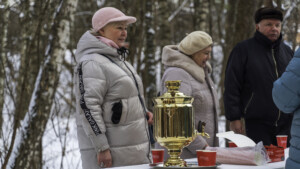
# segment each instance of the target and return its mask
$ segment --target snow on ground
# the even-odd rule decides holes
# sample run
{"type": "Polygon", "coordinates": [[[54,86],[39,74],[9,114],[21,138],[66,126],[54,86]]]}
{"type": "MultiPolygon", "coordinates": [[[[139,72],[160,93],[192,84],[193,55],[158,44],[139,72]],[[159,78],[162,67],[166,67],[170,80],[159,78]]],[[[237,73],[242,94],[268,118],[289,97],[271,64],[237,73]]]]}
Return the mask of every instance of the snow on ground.
{"type": "MultiPolygon", "coordinates": [[[[226,120],[225,116],[220,116],[219,118],[218,125],[219,133],[225,132],[226,130],[226,126],[225,128],[226,124],[226,120]]],[[[219,147],[225,147],[226,143],[225,145],[225,139],[223,138],[219,138],[219,147]]]]}
{"type": "Polygon", "coordinates": [[[77,139],[76,126],[75,117],[71,117],[69,121],[65,118],[56,118],[48,122],[46,130],[44,135],[43,142],[43,148],[44,146],[43,154],[45,163],[43,167],[45,169],[82,169],[81,164],[80,154],[77,139]],[[64,158],[62,154],[62,149],[65,145],[65,153],[64,158]]]}

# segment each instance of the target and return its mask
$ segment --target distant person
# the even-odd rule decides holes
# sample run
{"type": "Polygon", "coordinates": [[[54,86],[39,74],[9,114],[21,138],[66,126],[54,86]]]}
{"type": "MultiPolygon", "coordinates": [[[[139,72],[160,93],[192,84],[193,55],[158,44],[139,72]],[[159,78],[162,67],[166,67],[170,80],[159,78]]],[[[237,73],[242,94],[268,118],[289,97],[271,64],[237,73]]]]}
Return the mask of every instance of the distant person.
{"type": "Polygon", "coordinates": [[[279,79],[274,82],[273,91],[273,99],[275,103],[279,109],[286,113],[294,113],[294,116],[291,129],[291,136],[289,152],[289,156],[286,162],[285,169],[300,169],[300,151],[299,147],[300,143],[300,47],[295,54],[293,58],[287,67],[286,70],[279,79]]]}
{"type": "Polygon", "coordinates": [[[153,123],[153,116],[151,112],[147,112],[144,103],[143,88],[142,81],[131,64],[125,61],[126,48],[123,47],[127,36],[127,25],[136,22],[136,17],[127,16],[117,9],[112,7],[106,7],[100,9],[93,15],[92,22],[93,29],[84,33],[78,43],[76,53],[77,68],[75,72],[75,79],[77,123],[77,131],[83,169],[94,169],[119,166],[143,164],[150,163],[152,159],[150,149],[148,125],[153,123]],[[148,116],[148,121],[145,117],[148,116]]]}
{"type": "Polygon", "coordinates": [[[230,122],[230,129],[236,133],[244,133],[244,129],[242,125],[241,118],[245,118],[245,123],[246,135],[255,142],[263,141],[263,145],[277,145],[276,139],[276,135],[282,134],[290,136],[290,130],[293,114],[285,114],[280,111],[273,102],[272,95],[273,82],[281,76],[293,55],[293,51],[283,42],[282,37],[281,30],[283,15],[281,11],[275,8],[265,7],[257,10],[255,14],[256,31],[253,37],[237,44],[232,51],[229,57],[225,74],[225,89],[224,96],[225,116],[230,122]]]}
{"type": "MultiPolygon", "coordinates": [[[[165,82],[168,81],[181,80],[181,84],[179,91],[188,96],[192,96],[194,99],[193,104],[195,115],[195,128],[197,128],[199,120],[206,123],[205,132],[209,134],[211,138],[207,139],[200,136],[197,136],[195,140],[182,150],[181,158],[185,159],[188,158],[195,158],[197,155],[195,150],[204,149],[208,146],[217,147],[219,143],[216,133],[218,132],[218,114],[217,110],[218,104],[218,99],[214,84],[210,76],[212,69],[208,61],[211,57],[212,48],[213,42],[211,36],[205,32],[201,31],[194,31],[188,35],[181,41],[179,45],[168,45],[163,48],[162,59],[165,69],[161,82],[161,94],[165,93],[167,90],[165,86],[165,82]]],[[[165,150],[165,157],[167,157],[167,153],[165,150]]],[[[157,143],[156,148],[160,147],[157,143]]]]}

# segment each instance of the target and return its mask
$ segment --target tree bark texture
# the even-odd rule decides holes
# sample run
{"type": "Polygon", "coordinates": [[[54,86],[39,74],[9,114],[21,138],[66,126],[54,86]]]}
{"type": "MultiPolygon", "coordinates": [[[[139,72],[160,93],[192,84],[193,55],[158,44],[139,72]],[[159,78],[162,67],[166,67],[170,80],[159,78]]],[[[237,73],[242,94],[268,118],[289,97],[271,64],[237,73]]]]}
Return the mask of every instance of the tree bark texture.
{"type": "Polygon", "coordinates": [[[156,81],[157,86],[156,87],[156,94],[159,94],[157,93],[160,89],[161,78],[163,75],[164,71],[164,67],[162,63],[161,62],[161,57],[163,49],[164,46],[169,45],[174,43],[171,39],[171,24],[172,23],[168,22],[168,19],[171,14],[171,12],[170,8],[172,9],[173,4],[167,1],[156,0],[157,6],[155,9],[154,21],[155,27],[155,38],[156,50],[160,50],[156,52],[155,64],[157,69],[156,74],[157,79],[158,77],[158,81],[156,81]]]}
{"type": "Polygon", "coordinates": [[[155,35],[154,37],[155,31],[153,13],[153,7],[152,2],[153,4],[154,0],[148,0],[145,5],[146,5],[146,9],[145,22],[146,25],[145,30],[146,30],[145,49],[144,54],[145,56],[143,60],[144,69],[142,72],[142,77],[143,83],[145,87],[144,89],[145,99],[147,107],[151,107],[152,105],[152,100],[156,95],[156,84],[154,79],[156,79],[155,76],[155,46],[154,41],[155,35]]]}
{"type": "MultiPolygon", "coordinates": [[[[6,46],[7,38],[7,24],[9,15],[8,4],[7,0],[4,0],[3,3],[5,6],[4,8],[0,9],[0,19],[2,22],[2,24],[0,26],[0,49],[0,112],[1,112],[3,112],[4,100],[5,85],[6,79],[5,67],[8,67],[6,66],[7,48],[7,44],[6,46]]],[[[2,130],[3,118],[3,114],[1,113],[0,116],[0,138],[2,138],[2,130]]]]}
{"type": "Polygon", "coordinates": [[[45,17],[45,12],[49,3],[49,1],[46,1],[43,6],[39,3],[32,5],[30,0],[24,0],[26,1],[21,1],[18,7],[21,11],[20,10],[19,14],[24,14],[23,16],[18,18],[17,23],[18,25],[22,25],[22,29],[20,29],[20,37],[19,41],[20,45],[20,65],[17,71],[15,90],[15,95],[12,96],[14,101],[14,114],[12,134],[11,141],[7,154],[5,156],[5,160],[3,166],[5,167],[12,153],[13,149],[15,145],[15,140],[17,135],[17,131],[20,126],[20,121],[23,120],[25,115],[28,110],[28,106],[33,89],[32,85],[34,83],[40,63],[38,58],[40,54],[37,53],[37,50],[39,42],[41,27],[39,23],[41,19],[33,18],[38,15],[41,17],[45,17]]]}
{"type": "Polygon", "coordinates": [[[199,30],[204,31],[208,33],[209,33],[209,1],[207,0],[194,0],[194,13],[193,18],[194,26],[194,30],[199,30]]]}
{"type": "Polygon", "coordinates": [[[263,3],[265,7],[274,7],[273,2],[273,0],[264,0],[264,3],[263,3]]]}
{"type": "MultiPolygon", "coordinates": [[[[15,136],[18,140],[13,146],[11,153],[7,155],[9,162],[8,166],[5,165],[1,168],[28,169],[41,169],[43,165],[42,150],[42,140],[44,131],[48,120],[57,86],[59,79],[59,75],[64,55],[68,44],[69,44],[70,22],[72,24],[74,12],[76,8],[77,2],[72,0],[66,1],[61,0],[49,3],[54,9],[50,19],[48,21],[50,26],[47,43],[44,50],[44,56],[41,55],[44,59],[39,69],[38,75],[35,80],[35,86],[30,103],[29,109],[25,115],[26,117],[22,122],[22,129],[18,128],[15,136]]],[[[32,47],[39,48],[32,43],[32,47]]],[[[27,51],[26,47],[24,51],[27,51]]]]}
{"type": "Polygon", "coordinates": [[[56,10],[54,14],[53,23],[49,37],[48,44],[45,53],[46,54],[45,58],[44,67],[39,67],[42,72],[40,75],[41,77],[40,82],[38,85],[38,90],[33,97],[35,98],[35,104],[32,110],[34,112],[28,112],[34,115],[29,123],[28,129],[24,135],[26,139],[20,144],[19,154],[16,159],[14,169],[18,169],[31,168],[41,169],[43,165],[42,152],[42,140],[44,131],[49,118],[54,96],[55,94],[59,79],[59,75],[63,61],[63,59],[67,46],[69,42],[70,32],[70,25],[74,19],[73,19],[75,8],[76,10],[77,1],[69,0],[62,0],[54,2],[53,6],[56,5],[56,10]],[[33,163],[36,166],[32,166],[33,163]]]}

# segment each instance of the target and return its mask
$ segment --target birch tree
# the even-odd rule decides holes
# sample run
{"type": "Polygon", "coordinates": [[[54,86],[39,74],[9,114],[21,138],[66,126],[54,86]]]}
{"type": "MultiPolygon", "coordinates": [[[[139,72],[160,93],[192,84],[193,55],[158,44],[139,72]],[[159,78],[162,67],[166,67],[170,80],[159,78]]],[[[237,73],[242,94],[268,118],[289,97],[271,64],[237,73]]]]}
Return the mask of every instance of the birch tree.
{"type": "Polygon", "coordinates": [[[155,33],[156,31],[155,37],[156,45],[157,45],[159,50],[162,51],[162,49],[164,46],[172,44],[173,42],[171,38],[171,32],[170,34],[171,26],[171,25],[168,19],[171,14],[171,12],[170,8],[173,9],[173,5],[174,6],[172,2],[166,1],[156,0],[156,5],[154,18],[153,18],[155,22],[154,23],[155,29],[156,27],[155,33]]]}
{"type": "Polygon", "coordinates": [[[130,10],[127,11],[127,15],[133,16],[137,18],[137,22],[132,24],[128,27],[128,35],[127,40],[129,44],[129,55],[127,59],[132,65],[134,65],[138,74],[142,74],[141,73],[142,58],[141,58],[144,46],[145,32],[146,30],[144,29],[145,25],[145,5],[146,1],[135,0],[125,5],[124,3],[125,8],[129,6],[131,6],[130,10]]]}
{"type": "Polygon", "coordinates": [[[161,78],[163,74],[164,70],[164,66],[161,62],[161,58],[162,52],[164,46],[173,44],[174,43],[171,37],[171,24],[168,20],[168,19],[171,14],[171,10],[169,10],[175,8],[172,6],[174,6],[173,2],[167,1],[156,0],[156,4],[157,4],[155,9],[154,22],[156,30],[155,29],[156,35],[155,33],[156,53],[156,59],[155,63],[156,67],[156,91],[159,91],[160,89],[161,78]]]}
{"type": "Polygon", "coordinates": [[[145,49],[144,54],[145,56],[143,60],[144,68],[142,72],[142,75],[143,83],[145,87],[145,94],[146,104],[149,108],[152,104],[152,100],[156,95],[156,83],[154,79],[156,79],[155,76],[155,46],[154,42],[155,34],[155,29],[153,21],[154,20],[153,15],[153,5],[154,0],[148,0],[145,5],[146,5],[145,25],[146,34],[145,45],[145,49]]]}
{"type": "Polygon", "coordinates": [[[194,30],[199,30],[204,31],[208,33],[209,33],[209,1],[207,0],[194,0],[194,13],[193,20],[194,30]]]}
{"type": "Polygon", "coordinates": [[[297,37],[299,33],[298,33],[300,21],[299,22],[300,17],[299,19],[300,9],[299,11],[300,4],[300,0],[292,0],[288,6],[290,6],[286,9],[282,26],[283,34],[288,36],[286,38],[288,42],[290,42],[292,50],[295,51],[297,46],[299,46],[299,42],[297,42],[297,37]]]}
{"type": "MultiPolygon", "coordinates": [[[[12,141],[10,150],[6,156],[4,164],[2,166],[3,169],[8,168],[22,169],[27,168],[42,168],[43,163],[42,156],[42,140],[45,127],[48,120],[53,101],[54,96],[58,82],[58,76],[67,44],[69,43],[69,37],[70,23],[72,22],[73,12],[75,11],[77,2],[72,0],[66,1],[60,0],[62,1],[47,1],[44,6],[43,10],[49,9],[52,5],[55,7],[51,16],[51,19],[48,20],[50,26],[47,43],[41,65],[39,68],[37,76],[34,79],[35,83],[29,105],[23,119],[19,121],[15,120],[15,123],[22,124],[17,127],[15,135],[12,141]]],[[[27,45],[24,46],[26,52],[27,45]]],[[[37,22],[38,25],[42,23],[37,22]]]]}
{"type": "Polygon", "coordinates": [[[25,116],[33,89],[32,84],[34,84],[35,79],[38,71],[38,67],[41,62],[40,54],[38,52],[41,45],[38,39],[42,38],[41,31],[41,19],[38,19],[36,15],[39,14],[39,17],[46,18],[46,10],[48,6],[50,1],[46,1],[43,5],[41,3],[32,3],[32,1],[27,0],[25,1],[20,1],[16,7],[18,15],[16,25],[22,25],[22,29],[19,30],[20,34],[14,35],[14,36],[18,37],[20,49],[19,56],[20,54],[20,66],[16,70],[15,75],[12,75],[12,78],[16,78],[16,82],[14,90],[15,94],[11,96],[14,104],[14,109],[12,110],[14,118],[13,119],[13,123],[11,141],[9,148],[5,156],[5,160],[3,166],[5,167],[12,152],[15,144],[17,134],[17,130],[20,126],[20,122],[25,116]]]}
{"type": "MultiPolygon", "coordinates": [[[[6,45],[7,39],[7,24],[9,13],[9,8],[7,0],[3,0],[4,8],[0,9],[0,19],[2,22],[2,24],[0,26],[0,35],[1,39],[0,44],[0,112],[3,112],[4,100],[4,94],[6,77],[5,73],[6,61],[7,54],[6,56],[7,51],[6,47],[8,46],[6,45]]],[[[0,138],[2,138],[2,129],[3,117],[1,113],[0,118],[0,138]]]]}

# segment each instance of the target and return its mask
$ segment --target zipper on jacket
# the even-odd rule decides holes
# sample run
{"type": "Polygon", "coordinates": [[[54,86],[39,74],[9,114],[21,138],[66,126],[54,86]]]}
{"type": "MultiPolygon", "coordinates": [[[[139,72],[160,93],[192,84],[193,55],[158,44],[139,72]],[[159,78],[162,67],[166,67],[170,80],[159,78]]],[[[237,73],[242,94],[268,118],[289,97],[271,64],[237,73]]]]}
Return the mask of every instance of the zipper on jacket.
{"type": "Polygon", "coordinates": [[[279,76],[277,68],[277,64],[274,53],[274,49],[272,47],[272,57],[274,62],[275,68],[276,78],[277,80],[279,76]]]}
{"type": "Polygon", "coordinates": [[[148,122],[149,117],[148,117],[146,108],[140,93],[139,87],[136,79],[133,73],[126,63],[124,59],[123,61],[122,61],[127,68],[131,73],[133,77],[133,79],[135,83],[138,93],[138,96],[141,104],[144,110],[144,114],[146,122],[145,125],[147,135],[149,143],[148,152],[148,158],[151,164],[151,143],[150,138],[151,140],[150,136],[149,125],[147,128],[148,122]]]}
{"type": "Polygon", "coordinates": [[[246,105],[245,109],[244,110],[244,114],[246,114],[248,108],[252,100],[254,95],[252,91],[251,96],[247,104],[246,105]]]}
{"type": "MultiPolygon", "coordinates": [[[[280,78],[279,77],[277,66],[277,64],[274,53],[274,49],[272,47],[271,52],[272,52],[272,56],[274,63],[275,67],[276,79],[280,78]]],[[[275,122],[275,126],[277,127],[278,126],[278,122],[280,118],[281,113],[279,109],[278,110],[278,117],[276,121],[275,122]]]]}
{"type": "MultiPolygon", "coordinates": [[[[148,152],[147,158],[148,157],[150,164],[151,162],[151,149],[150,134],[147,126],[148,124],[147,113],[146,115],[147,111],[145,105],[141,97],[140,90],[139,92],[139,87],[136,79],[133,73],[129,67],[127,65],[125,61],[126,60],[123,60],[118,57],[116,58],[123,63],[130,72],[132,76],[136,86],[138,92],[138,96],[144,111],[145,121],[146,121],[145,126],[148,139],[149,143],[148,152]]],[[[105,56],[108,59],[113,63],[120,67],[126,74],[131,75],[125,71],[122,67],[110,58],[107,56],[103,54],[101,55],[105,56]]]]}

